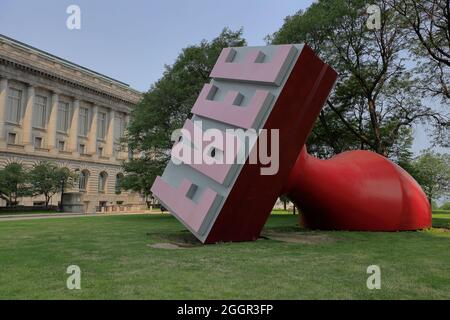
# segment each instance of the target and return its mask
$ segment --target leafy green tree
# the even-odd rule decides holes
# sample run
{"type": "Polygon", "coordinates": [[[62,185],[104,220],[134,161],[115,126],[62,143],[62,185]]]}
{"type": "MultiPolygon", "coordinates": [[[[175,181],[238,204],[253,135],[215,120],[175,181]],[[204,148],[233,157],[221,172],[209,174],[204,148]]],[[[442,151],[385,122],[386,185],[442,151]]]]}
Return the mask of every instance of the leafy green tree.
{"type": "Polygon", "coordinates": [[[450,194],[450,154],[440,154],[427,150],[412,162],[412,166],[413,170],[410,172],[421,186],[426,194],[430,202],[438,199],[442,197],[448,198],[450,194]]]}
{"type": "Polygon", "coordinates": [[[450,210],[450,202],[447,202],[443,204],[439,209],[442,210],[450,210]]]}
{"type": "Polygon", "coordinates": [[[417,60],[418,64],[418,70],[421,75],[419,83],[421,88],[426,90],[434,96],[440,96],[447,104],[450,97],[450,2],[447,0],[389,0],[389,5],[395,9],[402,21],[409,31],[408,38],[411,39],[409,48],[417,60]]]}
{"type": "Polygon", "coordinates": [[[432,200],[431,203],[431,209],[434,210],[439,209],[439,206],[435,200],[432,200]]]}
{"type": "Polygon", "coordinates": [[[416,91],[415,82],[405,57],[409,42],[408,31],[398,18],[398,13],[390,7],[387,0],[370,1],[366,0],[319,0],[307,9],[287,18],[282,28],[267,39],[273,44],[294,43],[307,43],[327,62],[339,73],[339,79],[334,91],[328,100],[317,122],[309,141],[310,150],[319,155],[327,157],[345,150],[354,149],[368,149],[388,157],[395,158],[403,140],[407,137],[412,126],[421,123],[432,123],[440,128],[448,125],[448,117],[426,105],[416,91]],[[369,4],[377,4],[381,9],[381,28],[371,30],[366,27],[367,17],[366,10],[369,4]]]}
{"type": "Polygon", "coordinates": [[[34,196],[40,195],[44,195],[45,199],[45,206],[47,207],[52,197],[57,193],[62,191],[61,189],[64,184],[64,189],[72,187],[75,185],[77,179],[76,175],[66,168],[60,168],[54,163],[46,161],[42,161],[34,165],[29,174],[29,180],[32,187],[32,192],[34,196]]]}
{"type": "Polygon", "coordinates": [[[120,188],[133,191],[139,193],[144,197],[148,208],[151,203],[151,191],[150,189],[157,175],[161,174],[161,173],[165,166],[165,163],[157,161],[149,161],[145,159],[134,159],[134,160],[124,163],[123,167],[125,175],[120,181],[120,188]]]}
{"type": "Polygon", "coordinates": [[[122,183],[122,188],[140,192],[147,198],[150,194],[150,188],[156,176],[161,174],[170,157],[170,150],[172,146],[171,135],[174,130],[182,127],[203,85],[209,81],[209,75],[222,49],[231,46],[235,47],[245,45],[246,41],[242,37],[242,30],[234,31],[225,28],[218,37],[209,42],[203,39],[199,45],[193,45],[183,49],[173,65],[167,66],[162,78],[152,85],[148,92],[144,94],[142,101],[134,108],[128,130],[127,140],[129,148],[138,156],[124,165],[125,176],[122,183]]]}
{"type": "Polygon", "coordinates": [[[17,205],[18,199],[22,197],[31,195],[30,189],[28,184],[28,180],[27,173],[22,164],[18,163],[11,163],[7,165],[6,164],[5,168],[0,170],[0,198],[6,201],[8,207],[17,205]]]}
{"type": "Polygon", "coordinates": [[[280,200],[283,204],[284,211],[287,211],[287,205],[289,201],[290,203],[290,200],[287,195],[284,194],[279,197],[280,199],[280,200]]]}

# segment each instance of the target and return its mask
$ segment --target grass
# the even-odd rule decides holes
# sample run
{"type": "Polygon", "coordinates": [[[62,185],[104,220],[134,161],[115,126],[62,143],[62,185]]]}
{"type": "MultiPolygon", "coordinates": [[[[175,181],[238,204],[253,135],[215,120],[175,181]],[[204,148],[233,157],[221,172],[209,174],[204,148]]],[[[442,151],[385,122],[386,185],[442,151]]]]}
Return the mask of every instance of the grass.
{"type": "Polygon", "coordinates": [[[178,250],[155,249],[148,245],[164,242],[191,242],[191,236],[179,222],[169,215],[141,215],[7,221],[0,222],[0,298],[5,299],[292,299],[450,299],[450,214],[437,214],[433,220],[434,228],[427,231],[388,233],[338,232],[306,231],[296,227],[298,215],[272,215],[265,228],[265,234],[285,233],[295,238],[314,240],[296,243],[264,239],[246,243],[226,243],[214,245],[198,245],[178,250]],[[66,285],[66,268],[74,263],[82,269],[81,290],[67,290],[66,285]],[[382,273],[382,290],[367,290],[367,267],[374,264],[379,265],[382,273]]]}
{"type": "Polygon", "coordinates": [[[435,209],[437,210],[433,210],[433,214],[450,214],[450,210],[449,210],[435,209]]]}
{"type": "Polygon", "coordinates": [[[14,215],[33,214],[54,214],[61,213],[55,210],[40,210],[32,211],[34,210],[26,211],[16,211],[12,210],[10,211],[6,210],[2,210],[1,212],[0,210],[0,216],[3,215],[14,215]]]}
{"type": "MultiPolygon", "coordinates": [[[[292,215],[293,213],[293,211],[291,210],[277,209],[273,209],[272,214],[279,215],[288,214],[292,215]]],[[[298,213],[298,211],[295,212],[298,213]]]]}

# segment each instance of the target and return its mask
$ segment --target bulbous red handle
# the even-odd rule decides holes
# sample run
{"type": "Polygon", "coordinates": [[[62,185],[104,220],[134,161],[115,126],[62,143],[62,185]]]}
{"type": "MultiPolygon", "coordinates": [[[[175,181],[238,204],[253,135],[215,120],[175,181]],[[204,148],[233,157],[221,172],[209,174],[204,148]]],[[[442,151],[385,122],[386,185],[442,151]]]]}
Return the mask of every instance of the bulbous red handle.
{"type": "Polygon", "coordinates": [[[347,151],[328,160],[320,160],[308,154],[305,147],[300,154],[291,172],[284,191],[295,204],[300,208],[302,221],[305,226],[310,228],[340,230],[383,231],[417,230],[431,227],[431,210],[429,202],[425,194],[419,185],[405,170],[381,155],[368,151],[347,151]]]}

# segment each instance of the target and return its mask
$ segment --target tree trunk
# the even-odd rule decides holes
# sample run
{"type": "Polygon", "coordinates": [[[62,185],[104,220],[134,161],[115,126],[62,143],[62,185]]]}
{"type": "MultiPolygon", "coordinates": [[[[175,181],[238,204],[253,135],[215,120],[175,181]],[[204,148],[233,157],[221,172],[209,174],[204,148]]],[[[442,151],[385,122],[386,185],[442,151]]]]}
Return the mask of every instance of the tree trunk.
{"type": "Polygon", "coordinates": [[[323,126],[326,132],[328,142],[332,148],[335,154],[338,154],[342,151],[337,148],[336,140],[336,136],[330,129],[326,120],[323,109],[320,113],[319,118],[319,119],[323,126]]]}
{"type": "Polygon", "coordinates": [[[376,107],[375,100],[371,99],[369,99],[368,104],[369,113],[372,126],[375,136],[375,143],[376,149],[375,151],[381,155],[387,157],[387,152],[382,140],[381,135],[380,127],[377,114],[376,113],[376,107]]]}
{"type": "Polygon", "coordinates": [[[50,196],[49,198],[48,195],[45,195],[45,200],[46,198],[45,203],[45,208],[48,209],[48,204],[50,200],[50,196]]]}
{"type": "Polygon", "coordinates": [[[149,198],[147,194],[144,198],[145,198],[145,202],[146,202],[147,209],[150,209],[151,204],[151,200],[150,202],[149,198]]]}
{"type": "Polygon", "coordinates": [[[283,201],[284,209],[284,211],[287,211],[287,202],[285,201],[283,201]]]}
{"type": "Polygon", "coordinates": [[[12,205],[13,198],[12,194],[9,194],[8,197],[7,203],[7,207],[11,207],[12,205]]]}

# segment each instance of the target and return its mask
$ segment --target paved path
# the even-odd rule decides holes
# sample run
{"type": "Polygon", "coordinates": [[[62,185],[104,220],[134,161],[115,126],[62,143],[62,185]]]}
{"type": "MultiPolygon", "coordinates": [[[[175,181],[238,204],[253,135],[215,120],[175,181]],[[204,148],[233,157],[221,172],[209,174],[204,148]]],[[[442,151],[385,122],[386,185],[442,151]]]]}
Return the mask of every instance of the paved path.
{"type": "Polygon", "coordinates": [[[151,212],[149,213],[100,213],[94,214],[72,213],[53,213],[47,214],[49,213],[43,214],[18,214],[4,215],[0,215],[0,222],[3,221],[29,220],[41,219],[64,218],[85,217],[108,216],[132,215],[156,214],[161,212],[151,212]]]}

